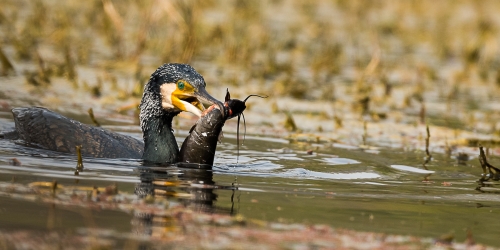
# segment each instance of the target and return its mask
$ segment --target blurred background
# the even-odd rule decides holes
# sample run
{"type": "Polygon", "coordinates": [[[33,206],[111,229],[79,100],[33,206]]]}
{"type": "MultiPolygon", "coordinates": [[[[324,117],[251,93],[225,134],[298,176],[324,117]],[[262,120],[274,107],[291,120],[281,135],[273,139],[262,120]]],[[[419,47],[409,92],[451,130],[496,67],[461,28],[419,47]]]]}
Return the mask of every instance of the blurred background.
{"type": "Polygon", "coordinates": [[[493,142],[499,132],[500,101],[497,97],[500,90],[499,23],[500,2],[494,1],[289,1],[284,0],[252,1],[233,0],[183,1],[156,0],[152,1],[35,1],[1,0],[0,21],[1,96],[4,109],[29,103],[60,110],[78,111],[93,107],[98,115],[121,113],[134,118],[143,87],[149,76],[159,65],[170,62],[189,63],[205,77],[210,93],[222,100],[228,87],[233,97],[242,99],[249,94],[270,95],[267,100],[252,100],[247,111],[250,132],[288,136],[290,132],[314,133],[326,139],[362,143],[364,131],[379,136],[373,143],[400,147],[405,142],[400,135],[412,134],[417,137],[426,133],[419,125],[428,124],[442,130],[436,139],[444,151],[447,145],[478,145],[467,138],[483,135],[493,142]]]}

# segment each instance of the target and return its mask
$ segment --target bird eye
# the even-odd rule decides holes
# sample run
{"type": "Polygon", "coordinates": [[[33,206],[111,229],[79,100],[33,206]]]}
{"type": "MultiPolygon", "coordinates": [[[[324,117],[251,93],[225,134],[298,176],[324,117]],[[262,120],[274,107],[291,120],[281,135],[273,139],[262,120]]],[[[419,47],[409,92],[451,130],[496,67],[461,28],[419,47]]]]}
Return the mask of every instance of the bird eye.
{"type": "Polygon", "coordinates": [[[183,90],[185,85],[184,82],[180,81],[177,83],[177,85],[179,90],[183,90]]]}

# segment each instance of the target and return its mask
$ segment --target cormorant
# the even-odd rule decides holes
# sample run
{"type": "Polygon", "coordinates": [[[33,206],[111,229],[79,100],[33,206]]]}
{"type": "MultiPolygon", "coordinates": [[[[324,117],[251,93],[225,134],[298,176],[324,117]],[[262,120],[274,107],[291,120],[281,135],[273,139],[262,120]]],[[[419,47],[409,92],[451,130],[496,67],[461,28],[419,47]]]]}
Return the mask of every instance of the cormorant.
{"type": "MultiPolygon", "coordinates": [[[[158,163],[177,163],[181,157],[184,161],[194,163],[189,156],[179,156],[179,149],[172,130],[172,119],[182,111],[187,111],[201,117],[197,124],[193,126],[192,131],[197,127],[204,128],[203,133],[212,131],[218,136],[225,121],[235,116],[228,105],[227,96],[225,105],[206,92],[204,78],[189,65],[171,63],[160,66],[151,76],[145,87],[140,106],[140,126],[142,130],[144,142],[128,136],[80,123],[44,108],[35,107],[29,108],[14,108],[12,112],[14,116],[16,130],[2,135],[7,139],[19,139],[30,145],[65,153],[75,153],[75,146],[81,145],[82,156],[102,158],[142,158],[145,162],[158,163]],[[209,109],[205,111],[202,101],[213,104],[209,109]],[[216,120],[217,125],[209,127],[216,120]],[[202,115],[203,110],[208,115],[202,115]]],[[[217,141],[209,137],[205,142],[214,154],[217,141]]],[[[241,112],[241,101],[235,99],[231,104],[240,105],[237,112],[241,112]]],[[[188,151],[192,154],[198,148],[194,146],[188,151]]],[[[212,164],[213,160],[213,156],[206,163],[212,164]]]]}

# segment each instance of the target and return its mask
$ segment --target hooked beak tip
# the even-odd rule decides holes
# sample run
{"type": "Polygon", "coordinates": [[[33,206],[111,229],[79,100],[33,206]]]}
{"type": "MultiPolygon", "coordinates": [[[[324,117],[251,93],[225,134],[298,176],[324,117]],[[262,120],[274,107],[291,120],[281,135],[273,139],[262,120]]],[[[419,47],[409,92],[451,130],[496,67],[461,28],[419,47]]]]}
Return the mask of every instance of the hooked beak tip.
{"type": "Polygon", "coordinates": [[[223,106],[222,102],[211,96],[203,87],[196,92],[197,99],[198,98],[202,101],[210,104],[211,105],[215,104],[221,107],[223,106]]]}

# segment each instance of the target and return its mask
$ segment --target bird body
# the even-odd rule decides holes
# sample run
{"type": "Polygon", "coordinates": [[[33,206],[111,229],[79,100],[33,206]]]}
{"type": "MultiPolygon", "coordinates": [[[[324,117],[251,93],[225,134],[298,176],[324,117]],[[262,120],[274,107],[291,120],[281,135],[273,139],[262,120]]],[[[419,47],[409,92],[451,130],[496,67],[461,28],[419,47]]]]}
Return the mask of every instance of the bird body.
{"type": "Polygon", "coordinates": [[[75,145],[82,145],[81,151],[83,156],[101,158],[141,158],[143,153],[144,143],[132,137],[108,131],[102,128],[91,126],[63,116],[57,113],[47,109],[38,107],[32,107],[28,108],[14,108],[12,111],[14,117],[16,132],[12,139],[18,139],[29,145],[55,151],[74,154],[76,152],[75,145]]]}

